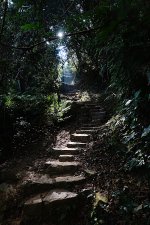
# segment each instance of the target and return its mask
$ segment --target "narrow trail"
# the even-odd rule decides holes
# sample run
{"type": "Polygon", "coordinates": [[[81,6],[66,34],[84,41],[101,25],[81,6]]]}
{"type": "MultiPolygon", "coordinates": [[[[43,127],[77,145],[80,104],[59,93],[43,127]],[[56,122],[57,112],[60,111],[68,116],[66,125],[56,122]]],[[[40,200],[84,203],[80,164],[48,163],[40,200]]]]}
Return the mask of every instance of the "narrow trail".
{"type": "Polygon", "coordinates": [[[78,126],[75,132],[70,135],[70,140],[62,147],[55,147],[49,151],[50,160],[46,160],[44,164],[40,168],[37,174],[34,175],[27,184],[24,184],[24,193],[26,193],[22,216],[21,224],[24,225],[69,225],[87,225],[88,217],[88,202],[90,198],[86,198],[93,192],[92,185],[92,180],[95,175],[95,172],[90,170],[83,165],[80,159],[80,155],[83,151],[87,151],[89,145],[92,141],[92,136],[100,127],[105,115],[104,109],[95,102],[77,102],[75,106],[79,108],[77,118],[78,122],[78,126]]]}

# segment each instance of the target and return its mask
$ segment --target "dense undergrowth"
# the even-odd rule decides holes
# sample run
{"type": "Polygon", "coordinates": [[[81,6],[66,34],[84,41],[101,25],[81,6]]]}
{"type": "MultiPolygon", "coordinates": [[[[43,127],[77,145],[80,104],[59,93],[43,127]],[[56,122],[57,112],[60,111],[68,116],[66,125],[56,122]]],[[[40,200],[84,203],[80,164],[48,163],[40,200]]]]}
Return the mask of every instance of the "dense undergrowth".
{"type": "MultiPolygon", "coordinates": [[[[130,96],[130,99],[126,99],[122,100],[116,105],[115,110],[112,114],[114,114],[112,118],[109,122],[112,132],[114,131],[114,135],[125,145],[127,149],[126,153],[127,153],[129,159],[128,164],[126,164],[127,169],[131,170],[135,167],[143,167],[148,169],[150,165],[150,157],[149,153],[150,141],[150,129],[149,122],[150,124],[149,117],[149,108],[147,104],[141,94],[140,90],[136,92],[135,91],[134,95],[130,96]],[[116,134],[115,132],[119,132],[116,134]]],[[[106,103],[106,107],[109,102],[109,110],[112,105],[110,101],[114,102],[114,100],[108,97],[107,97],[104,102],[106,103]]],[[[118,101],[117,96],[116,99],[118,101]]],[[[116,102],[114,105],[115,106],[116,102]]]]}
{"type": "Polygon", "coordinates": [[[54,131],[56,130],[58,126],[61,126],[61,123],[68,119],[68,113],[72,105],[67,101],[63,100],[58,104],[58,98],[57,94],[52,94],[47,96],[42,94],[34,95],[23,93],[25,94],[21,94],[1,95],[1,104],[0,119],[1,123],[0,132],[0,156],[1,160],[19,156],[29,153],[28,150],[29,146],[37,142],[44,140],[46,135],[53,136],[54,131]]]}
{"type": "Polygon", "coordinates": [[[150,130],[148,125],[149,123],[148,118],[145,120],[139,111],[138,105],[141,104],[142,99],[140,96],[140,91],[136,92],[133,97],[120,102],[117,97],[113,95],[112,88],[109,88],[105,93],[101,95],[100,100],[107,112],[107,120],[106,120],[97,134],[95,134],[93,147],[89,151],[88,156],[86,160],[88,164],[97,171],[98,175],[97,179],[95,181],[95,186],[98,191],[95,196],[95,204],[91,215],[92,217],[92,224],[96,225],[101,224],[129,224],[133,225],[135,224],[139,225],[141,224],[148,225],[150,221],[150,201],[149,197],[150,177],[150,155],[149,151],[150,147],[150,130]]]}

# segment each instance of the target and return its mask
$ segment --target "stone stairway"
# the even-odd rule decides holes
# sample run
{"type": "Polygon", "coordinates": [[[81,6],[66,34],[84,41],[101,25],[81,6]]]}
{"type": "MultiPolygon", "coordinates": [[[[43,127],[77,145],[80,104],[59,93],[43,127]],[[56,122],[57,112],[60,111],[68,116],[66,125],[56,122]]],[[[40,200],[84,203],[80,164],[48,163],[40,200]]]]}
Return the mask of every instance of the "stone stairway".
{"type": "Polygon", "coordinates": [[[105,116],[105,112],[100,106],[95,103],[87,102],[83,102],[76,105],[80,108],[78,118],[78,127],[75,132],[76,133],[71,134],[70,142],[68,142],[66,147],[58,148],[56,147],[50,150],[50,160],[47,160],[38,173],[31,176],[30,182],[24,183],[23,188],[25,195],[26,200],[24,204],[22,216],[22,223],[20,224],[27,225],[64,225],[77,225],[76,220],[81,215],[80,208],[82,203],[84,208],[84,197],[85,197],[83,193],[87,193],[91,192],[91,189],[85,189],[91,182],[90,178],[86,176],[84,169],[86,169],[79,160],[80,154],[83,150],[85,151],[89,144],[92,140],[92,135],[99,129],[102,122],[105,116]]]}

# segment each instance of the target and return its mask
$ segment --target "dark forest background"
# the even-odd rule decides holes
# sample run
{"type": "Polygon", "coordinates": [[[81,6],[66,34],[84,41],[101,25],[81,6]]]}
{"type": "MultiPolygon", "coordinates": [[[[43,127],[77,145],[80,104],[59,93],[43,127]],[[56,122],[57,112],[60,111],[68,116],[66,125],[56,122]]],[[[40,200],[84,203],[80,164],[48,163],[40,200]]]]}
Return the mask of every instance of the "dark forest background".
{"type": "Polygon", "coordinates": [[[72,52],[76,54],[78,62],[78,78],[83,90],[96,90],[100,93],[103,90],[103,102],[110,112],[110,115],[118,115],[118,124],[114,123],[114,128],[120,124],[121,128],[120,138],[127,147],[128,164],[128,168],[136,167],[149,168],[150,164],[149,151],[150,117],[150,16],[150,2],[146,0],[92,0],[71,1],[65,0],[57,0],[53,1],[43,0],[7,0],[1,1],[0,14],[1,19],[0,38],[0,156],[2,160],[15,155],[22,153],[26,145],[35,141],[44,134],[48,122],[50,131],[55,126],[63,115],[61,112],[62,108],[66,107],[65,103],[58,104],[59,99],[58,95],[61,85],[57,68],[58,62],[56,49],[60,39],[55,38],[57,31],[61,29],[70,36],[64,38],[61,42],[72,52]]]}

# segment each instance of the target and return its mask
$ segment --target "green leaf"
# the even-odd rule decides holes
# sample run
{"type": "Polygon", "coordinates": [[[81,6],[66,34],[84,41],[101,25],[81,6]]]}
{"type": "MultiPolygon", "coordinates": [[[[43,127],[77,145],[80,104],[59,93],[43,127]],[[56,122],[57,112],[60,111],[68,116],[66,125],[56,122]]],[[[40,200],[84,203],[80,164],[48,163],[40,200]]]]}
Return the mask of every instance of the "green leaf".
{"type": "Polygon", "coordinates": [[[21,30],[27,32],[28,31],[35,30],[39,30],[40,28],[40,24],[38,23],[28,23],[26,24],[25,24],[21,26],[21,30]]]}
{"type": "Polygon", "coordinates": [[[150,125],[146,128],[145,128],[141,136],[142,137],[143,137],[147,136],[150,132],[150,125]]]}

